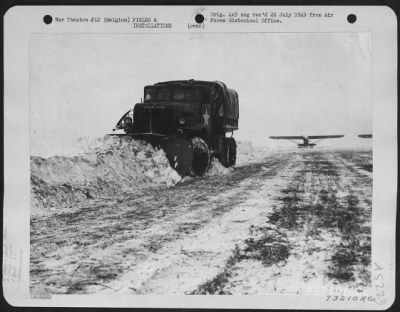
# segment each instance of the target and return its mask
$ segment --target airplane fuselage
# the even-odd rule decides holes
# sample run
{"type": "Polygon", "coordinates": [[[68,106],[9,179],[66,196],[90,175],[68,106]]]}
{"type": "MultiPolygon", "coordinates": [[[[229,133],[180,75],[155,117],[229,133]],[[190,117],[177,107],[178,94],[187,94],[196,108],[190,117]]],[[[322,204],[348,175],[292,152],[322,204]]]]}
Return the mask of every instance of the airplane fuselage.
{"type": "Polygon", "coordinates": [[[310,143],[310,141],[308,137],[303,137],[303,143],[299,143],[298,146],[298,148],[312,148],[317,145],[314,143],[310,143]]]}
{"type": "Polygon", "coordinates": [[[298,148],[312,148],[317,145],[314,143],[300,143],[299,145],[298,143],[298,148]]]}

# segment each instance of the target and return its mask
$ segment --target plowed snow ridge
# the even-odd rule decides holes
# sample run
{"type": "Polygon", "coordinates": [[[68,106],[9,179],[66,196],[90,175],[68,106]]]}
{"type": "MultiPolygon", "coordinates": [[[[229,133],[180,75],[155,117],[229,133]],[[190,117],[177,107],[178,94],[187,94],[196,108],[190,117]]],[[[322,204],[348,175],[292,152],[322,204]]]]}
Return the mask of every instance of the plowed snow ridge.
{"type": "Polygon", "coordinates": [[[107,136],[91,142],[85,152],[72,156],[55,156],[46,158],[31,156],[31,202],[32,212],[37,212],[41,209],[55,207],[66,207],[92,199],[108,197],[124,192],[130,192],[145,187],[161,185],[172,186],[182,179],[176,171],[171,168],[163,150],[155,149],[149,144],[141,141],[136,141],[129,137],[113,137],[107,136]]]}
{"type": "MultiPolygon", "coordinates": [[[[153,148],[150,144],[127,137],[118,137],[106,136],[94,140],[80,139],[80,147],[76,148],[73,154],[52,156],[47,158],[32,155],[30,159],[31,171],[31,214],[44,213],[58,208],[77,207],[84,205],[90,200],[95,200],[112,197],[119,194],[132,192],[146,187],[161,186],[167,187],[174,186],[182,179],[170,165],[163,150],[153,148]]],[[[229,174],[233,169],[224,167],[214,158],[207,176],[229,174]]],[[[243,152],[243,158],[246,162],[254,149],[249,142],[238,142],[239,163],[241,159],[239,155],[243,152]]]]}

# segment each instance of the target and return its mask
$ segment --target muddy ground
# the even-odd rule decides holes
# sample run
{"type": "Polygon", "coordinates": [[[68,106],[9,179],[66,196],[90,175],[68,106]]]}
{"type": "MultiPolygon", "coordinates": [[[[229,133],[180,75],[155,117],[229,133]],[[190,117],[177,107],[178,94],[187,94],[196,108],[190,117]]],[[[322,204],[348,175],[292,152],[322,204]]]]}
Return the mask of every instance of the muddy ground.
{"type": "Polygon", "coordinates": [[[372,182],[372,152],[365,150],[319,150],[315,149],[272,153],[260,162],[239,167],[227,175],[211,176],[193,179],[173,187],[151,188],[134,192],[126,192],[115,198],[94,200],[84,206],[58,210],[46,215],[32,215],[31,220],[31,290],[62,294],[112,293],[149,294],[242,294],[297,293],[318,294],[336,285],[357,289],[370,286],[372,182]]]}

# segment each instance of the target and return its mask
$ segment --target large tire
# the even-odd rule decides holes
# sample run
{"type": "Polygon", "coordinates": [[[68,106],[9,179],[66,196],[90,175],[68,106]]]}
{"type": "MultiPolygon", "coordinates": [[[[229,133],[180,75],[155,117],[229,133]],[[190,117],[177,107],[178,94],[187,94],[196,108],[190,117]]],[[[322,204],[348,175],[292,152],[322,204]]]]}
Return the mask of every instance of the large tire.
{"type": "MultiPolygon", "coordinates": [[[[181,137],[176,137],[172,136],[170,137],[166,137],[161,140],[158,145],[165,151],[172,168],[176,170],[181,177],[191,174],[193,159],[193,151],[192,144],[191,140],[181,137]]],[[[153,143],[154,146],[158,144],[153,143]]]]}
{"type": "Polygon", "coordinates": [[[220,155],[219,159],[222,165],[227,168],[232,166],[236,164],[236,154],[237,146],[235,141],[234,138],[224,138],[223,141],[222,152],[220,155]]]}
{"type": "Polygon", "coordinates": [[[196,137],[192,139],[193,158],[192,165],[192,170],[195,175],[201,176],[205,174],[209,168],[210,166],[211,158],[211,154],[208,147],[207,143],[202,139],[198,137],[196,137]]]}
{"type": "Polygon", "coordinates": [[[230,167],[230,161],[231,155],[230,157],[231,152],[231,148],[229,142],[227,138],[223,138],[222,143],[222,151],[220,155],[219,159],[221,163],[224,167],[230,167]]]}
{"type": "Polygon", "coordinates": [[[229,160],[229,166],[234,166],[236,163],[237,149],[237,145],[235,139],[231,137],[232,138],[227,138],[228,143],[230,151],[229,157],[228,162],[229,160]]]}

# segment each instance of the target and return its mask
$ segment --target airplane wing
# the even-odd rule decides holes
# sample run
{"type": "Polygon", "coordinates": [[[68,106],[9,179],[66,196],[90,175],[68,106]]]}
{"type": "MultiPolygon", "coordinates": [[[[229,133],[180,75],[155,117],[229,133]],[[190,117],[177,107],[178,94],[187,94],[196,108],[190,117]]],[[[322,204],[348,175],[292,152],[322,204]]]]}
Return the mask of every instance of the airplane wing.
{"type": "Polygon", "coordinates": [[[317,135],[313,136],[308,136],[308,139],[321,139],[336,138],[341,138],[345,136],[343,135],[317,135]]]}
{"type": "Polygon", "coordinates": [[[372,134],[362,134],[358,135],[358,137],[363,138],[372,138],[372,134]]]}
{"type": "Polygon", "coordinates": [[[268,138],[275,139],[284,139],[289,140],[304,139],[304,137],[302,136],[271,136],[268,138]]]}

